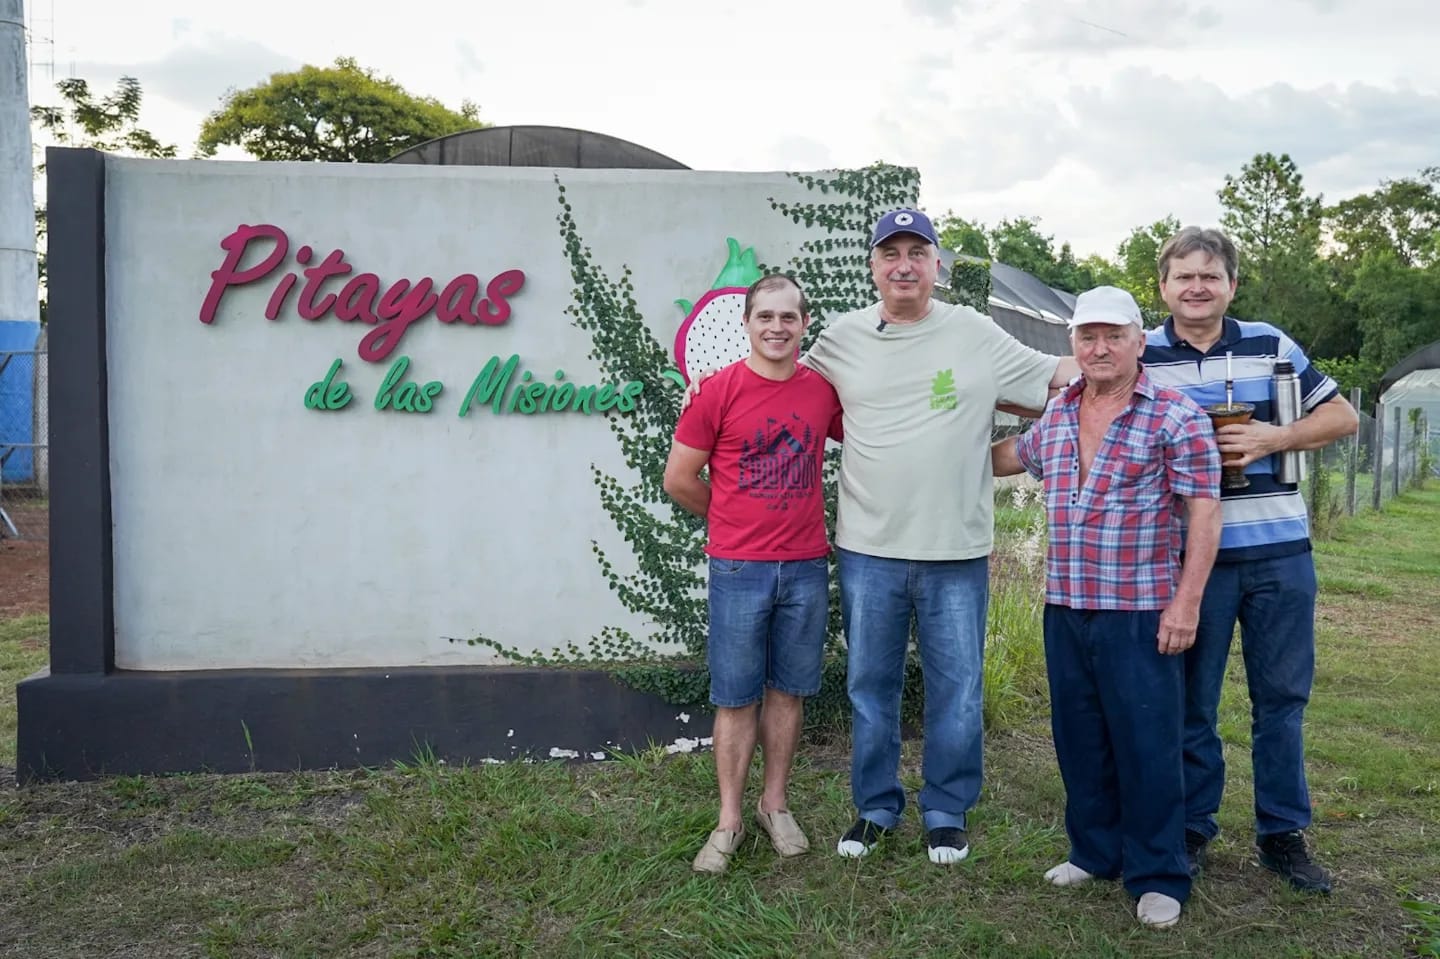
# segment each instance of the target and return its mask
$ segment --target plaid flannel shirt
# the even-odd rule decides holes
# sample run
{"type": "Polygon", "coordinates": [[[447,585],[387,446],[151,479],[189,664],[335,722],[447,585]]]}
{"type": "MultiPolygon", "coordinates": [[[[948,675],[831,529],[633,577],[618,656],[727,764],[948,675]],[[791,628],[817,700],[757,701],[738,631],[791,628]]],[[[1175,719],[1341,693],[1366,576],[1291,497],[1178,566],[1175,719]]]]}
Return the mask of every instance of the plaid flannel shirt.
{"type": "Polygon", "coordinates": [[[1207,415],[1180,392],[1154,385],[1142,367],[1130,403],[1110,425],[1082,486],[1080,481],[1079,412],[1085,378],[1077,379],[1052,401],[1034,426],[1019,437],[1016,450],[1024,469],[1044,482],[1049,540],[1046,562],[1046,602],[1078,609],[1109,610],[1164,610],[1172,599],[1178,577],[1183,534],[1180,519],[1181,497],[1219,499],[1220,463],[1213,430],[1207,415]]]}

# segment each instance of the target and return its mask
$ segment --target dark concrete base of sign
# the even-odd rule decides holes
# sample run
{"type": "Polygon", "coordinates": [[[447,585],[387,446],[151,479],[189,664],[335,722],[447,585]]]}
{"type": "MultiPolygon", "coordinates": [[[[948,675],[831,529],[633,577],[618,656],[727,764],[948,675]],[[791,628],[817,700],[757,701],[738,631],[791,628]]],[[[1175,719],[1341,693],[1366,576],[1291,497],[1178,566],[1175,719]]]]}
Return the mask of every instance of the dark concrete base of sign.
{"type": "Polygon", "coordinates": [[[497,667],[410,667],[400,668],[154,672],[117,671],[99,675],[39,673],[18,684],[17,774],[21,782],[37,779],[85,779],[124,774],[272,771],[387,765],[429,754],[452,765],[530,759],[601,759],[614,750],[644,749],[655,743],[691,750],[711,734],[712,714],[702,709],[677,707],[628,687],[603,671],[497,667]]]}

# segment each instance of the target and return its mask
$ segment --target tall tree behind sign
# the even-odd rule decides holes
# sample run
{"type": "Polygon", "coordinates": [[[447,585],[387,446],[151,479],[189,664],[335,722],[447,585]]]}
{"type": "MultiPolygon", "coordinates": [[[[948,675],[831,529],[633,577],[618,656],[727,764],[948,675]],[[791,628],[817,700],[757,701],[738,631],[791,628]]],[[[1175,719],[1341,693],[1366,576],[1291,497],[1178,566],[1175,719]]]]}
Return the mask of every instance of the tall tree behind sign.
{"type": "MultiPolygon", "coordinates": [[[[31,121],[42,135],[36,138],[37,143],[47,138],[58,146],[92,149],[114,154],[167,159],[176,157],[177,146],[163,143],[139,124],[143,93],[140,82],[132,77],[121,77],[112,92],[101,96],[94,93],[85,79],[71,77],[57,82],[56,87],[61,99],[60,105],[39,105],[31,107],[31,121]]],[[[42,292],[46,286],[48,237],[46,207],[38,204],[35,211],[39,281],[42,292]]],[[[47,322],[47,296],[41,295],[40,316],[42,324],[47,322]]],[[[46,165],[42,162],[35,167],[36,177],[44,175],[46,165]]]]}
{"type": "Polygon", "coordinates": [[[202,125],[196,151],[203,157],[213,156],[222,145],[239,146],[256,159],[343,162],[383,162],[406,149],[440,136],[486,126],[478,117],[478,106],[466,100],[456,112],[433,98],[411,95],[392,79],[359,66],[355,59],[342,57],[329,67],[304,66],[292,72],[276,73],[257,86],[231,92],[202,125]]]}

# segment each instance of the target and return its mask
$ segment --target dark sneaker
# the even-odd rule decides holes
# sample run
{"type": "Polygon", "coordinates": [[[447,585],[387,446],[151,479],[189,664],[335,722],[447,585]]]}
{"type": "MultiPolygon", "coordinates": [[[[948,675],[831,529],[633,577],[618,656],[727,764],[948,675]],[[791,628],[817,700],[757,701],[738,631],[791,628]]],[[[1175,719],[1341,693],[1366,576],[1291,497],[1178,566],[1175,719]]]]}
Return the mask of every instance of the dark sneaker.
{"type": "Polygon", "coordinates": [[[840,856],[846,858],[859,858],[867,855],[891,831],[865,818],[859,818],[841,838],[837,846],[837,851],[840,856]]]}
{"type": "Polygon", "coordinates": [[[1312,860],[1306,846],[1304,835],[1300,830],[1259,837],[1256,845],[1259,861],[1262,866],[1286,878],[1294,889],[1304,892],[1312,892],[1329,895],[1332,888],[1330,875],[1324,868],[1312,860]]]}
{"type": "Polygon", "coordinates": [[[968,837],[965,829],[956,827],[938,827],[928,831],[927,837],[929,858],[932,863],[947,865],[959,862],[967,857],[969,852],[968,837]]]}
{"type": "Polygon", "coordinates": [[[1199,832],[1188,829],[1185,832],[1185,843],[1189,873],[1192,879],[1200,875],[1207,864],[1207,850],[1209,839],[1199,832]]]}

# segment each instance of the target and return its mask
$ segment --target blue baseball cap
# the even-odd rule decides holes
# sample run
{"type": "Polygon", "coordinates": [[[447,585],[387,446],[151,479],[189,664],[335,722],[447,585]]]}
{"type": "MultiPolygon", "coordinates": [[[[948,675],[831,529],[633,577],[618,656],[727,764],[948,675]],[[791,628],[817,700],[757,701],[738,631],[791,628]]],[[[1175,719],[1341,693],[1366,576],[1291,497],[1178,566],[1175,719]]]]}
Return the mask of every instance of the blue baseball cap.
{"type": "Polygon", "coordinates": [[[885,214],[876,223],[872,233],[871,248],[898,234],[905,233],[915,234],[938,248],[939,244],[937,235],[929,218],[922,212],[912,209],[899,209],[885,214]]]}

